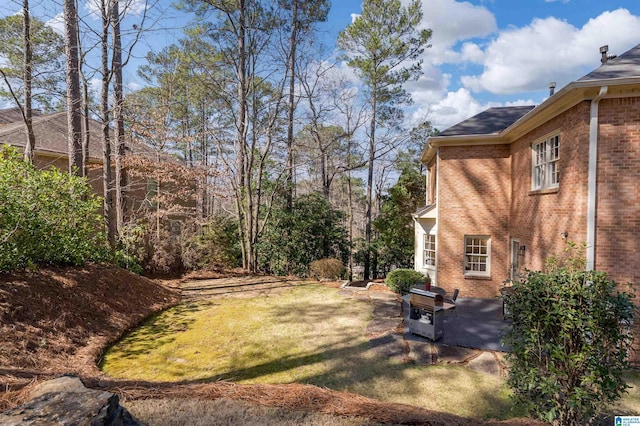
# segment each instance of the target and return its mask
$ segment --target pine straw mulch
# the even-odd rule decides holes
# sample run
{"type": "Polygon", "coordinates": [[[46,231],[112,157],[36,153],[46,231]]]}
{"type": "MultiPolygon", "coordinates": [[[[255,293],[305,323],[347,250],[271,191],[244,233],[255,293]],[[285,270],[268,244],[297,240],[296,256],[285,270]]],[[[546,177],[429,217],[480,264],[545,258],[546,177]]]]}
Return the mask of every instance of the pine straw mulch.
{"type": "Polygon", "coordinates": [[[178,292],[151,280],[110,265],[91,264],[78,268],[45,268],[32,272],[0,273],[0,383],[4,392],[0,394],[0,409],[5,409],[24,401],[27,396],[22,390],[35,382],[63,374],[92,375],[99,374],[96,362],[105,349],[129,330],[154,313],[180,302],[178,292]]]}
{"type": "MultiPolygon", "coordinates": [[[[173,398],[214,399],[223,397],[250,402],[256,405],[277,407],[299,411],[319,412],[341,416],[355,416],[368,418],[376,422],[403,424],[441,424],[478,425],[478,419],[468,419],[401,404],[379,402],[359,395],[300,384],[272,385],[241,385],[228,382],[200,383],[160,383],[113,380],[99,371],[97,364],[102,353],[129,330],[154,313],[179,303],[178,279],[160,281],[148,279],[109,265],[89,265],[79,268],[44,268],[34,272],[0,274],[0,387],[0,411],[26,402],[32,389],[40,382],[65,374],[76,374],[88,387],[112,391],[125,399],[173,398]]],[[[199,275],[202,280],[222,276],[223,272],[213,271],[199,275]]],[[[531,424],[531,419],[516,419],[496,424],[531,424]]],[[[242,272],[234,272],[231,276],[239,276],[242,272]]]]}
{"type": "Polygon", "coordinates": [[[483,424],[518,425],[531,424],[531,419],[521,419],[499,422],[481,422],[476,419],[469,419],[449,414],[432,411],[404,404],[380,402],[357,394],[332,390],[311,385],[299,384],[267,385],[244,385],[227,382],[205,383],[158,383],[103,380],[87,380],[91,388],[110,390],[126,400],[146,399],[151,397],[173,399],[188,398],[204,400],[211,400],[222,398],[245,401],[255,405],[275,407],[296,411],[318,412],[338,416],[366,418],[375,423],[435,425],[476,425],[483,424]]]}

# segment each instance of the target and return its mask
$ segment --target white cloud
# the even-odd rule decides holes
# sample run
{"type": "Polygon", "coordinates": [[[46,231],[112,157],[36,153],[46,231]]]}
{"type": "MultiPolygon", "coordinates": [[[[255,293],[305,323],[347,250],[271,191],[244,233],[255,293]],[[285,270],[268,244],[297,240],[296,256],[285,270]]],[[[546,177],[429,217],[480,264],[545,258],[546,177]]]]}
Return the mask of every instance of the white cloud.
{"type": "Polygon", "coordinates": [[[46,21],[45,24],[50,27],[57,33],[63,36],[65,29],[64,13],[63,15],[62,11],[52,18],[46,21]]]}
{"type": "MultiPolygon", "coordinates": [[[[502,106],[527,106],[536,105],[536,101],[535,103],[532,99],[525,100],[523,99],[519,99],[514,101],[506,102],[502,106]]],[[[501,105],[491,105],[494,106],[499,106],[501,105]]]]}
{"type": "Polygon", "coordinates": [[[477,100],[469,90],[464,88],[444,93],[441,97],[431,99],[431,102],[421,105],[413,111],[409,121],[411,125],[416,125],[423,121],[428,120],[436,128],[442,131],[487,109],[492,107],[509,106],[523,106],[534,105],[537,103],[530,99],[520,99],[508,102],[489,102],[483,103],[477,100]]]}
{"type": "Polygon", "coordinates": [[[102,84],[102,80],[98,78],[90,78],[88,82],[89,89],[91,93],[97,93],[97,94],[101,93],[102,84]]]}
{"type": "MultiPolygon", "coordinates": [[[[405,83],[404,87],[412,96],[415,105],[406,109],[410,125],[428,120],[438,129],[443,130],[488,108],[498,106],[534,105],[542,101],[547,92],[549,82],[556,81],[558,89],[600,65],[599,47],[608,43],[611,53],[620,54],[637,44],[637,29],[640,25],[640,18],[621,8],[603,13],[580,26],[555,17],[533,19],[525,27],[510,27],[498,30],[495,17],[487,8],[464,1],[448,0],[422,0],[423,12],[422,28],[433,29],[432,47],[425,52],[423,68],[424,73],[418,81],[405,83]],[[531,93],[527,95],[494,98],[484,96],[480,99],[473,92],[488,92],[501,95],[523,93],[531,93]],[[466,66],[472,64],[479,64],[485,68],[476,73],[477,66],[466,66]],[[442,68],[444,63],[455,67],[442,68]]],[[[410,0],[400,0],[406,5],[410,0]]]]}
{"type": "Polygon", "coordinates": [[[90,16],[94,19],[101,19],[101,4],[100,0],[89,0],[84,4],[84,8],[89,12],[89,16],[90,16]]]}
{"type": "Polygon", "coordinates": [[[461,54],[462,60],[473,63],[477,63],[479,64],[483,62],[484,58],[484,53],[478,44],[468,42],[464,43],[461,49],[461,54]]]}
{"type": "Polygon", "coordinates": [[[428,104],[421,106],[414,111],[412,115],[411,121],[416,123],[424,119],[429,120],[434,127],[440,130],[443,130],[459,122],[476,114],[491,106],[487,104],[482,104],[473,97],[469,90],[461,88],[454,92],[448,92],[443,97],[428,104]]]}
{"type": "Polygon", "coordinates": [[[145,0],[120,0],[120,11],[126,11],[127,16],[138,16],[142,15],[145,10],[146,10],[148,6],[148,2],[145,0]]]}
{"type": "Polygon", "coordinates": [[[430,102],[434,99],[439,98],[445,94],[450,83],[451,75],[442,72],[440,68],[427,64],[423,64],[423,73],[417,81],[411,81],[404,84],[404,88],[411,94],[414,104],[419,106],[430,102]]]}
{"type": "Polygon", "coordinates": [[[135,92],[143,88],[144,86],[138,82],[136,81],[130,81],[126,86],[126,87],[130,93],[133,92],[135,92]]]}
{"type": "Polygon", "coordinates": [[[632,15],[627,9],[619,9],[606,12],[588,21],[582,28],[577,28],[565,21],[555,18],[535,19],[525,27],[503,31],[485,48],[484,71],[481,75],[471,75],[460,77],[464,86],[476,92],[486,91],[498,94],[505,94],[544,89],[550,81],[556,81],[559,88],[571,81],[575,80],[599,65],[599,47],[606,44],[610,45],[610,52],[622,53],[637,43],[636,29],[640,26],[640,17],[632,15]]]}
{"type": "MultiPolygon", "coordinates": [[[[423,17],[421,28],[429,28],[433,30],[433,34],[430,43],[432,47],[426,51],[427,59],[434,64],[451,63],[456,63],[462,60],[470,60],[452,48],[459,42],[479,37],[485,37],[496,31],[497,27],[495,16],[489,10],[482,6],[477,6],[465,1],[461,2],[453,0],[422,0],[423,17]]],[[[410,0],[403,0],[404,5],[410,0]]],[[[473,56],[474,60],[478,60],[477,56],[473,56]]]]}
{"type": "MultiPolygon", "coordinates": [[[[119,11],[121,15],[124,11],[126,16],[140,16],[148,8],[147,0],[119,0],[119,11]]],[[[87,0],[84,5],[84,7],[93,19],[101,19],[102,14],[101,9],[101,0],[87,0]]]]}

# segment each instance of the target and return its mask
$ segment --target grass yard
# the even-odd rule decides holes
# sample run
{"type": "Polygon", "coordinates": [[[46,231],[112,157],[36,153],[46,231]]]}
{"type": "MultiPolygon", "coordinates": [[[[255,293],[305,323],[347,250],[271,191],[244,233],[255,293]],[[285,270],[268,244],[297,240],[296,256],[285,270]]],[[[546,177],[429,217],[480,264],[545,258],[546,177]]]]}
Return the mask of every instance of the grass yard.
{"type": "MultiPolygon", "coordinates": [[[[471,418],[486,419],[491,418],[504,419],[521,415],[512,411],[505,379],[457,366],[422,366],[383,356],[370,347],[364,328],[372,317],[372,306],[367,302],[339,296],[336,289],[308,283],[271,297],[217,299],[178,306],[153,318],[108,351],[101,364],[103,371],[116,378],[158,381],[208,381],[227,380],[239,383],[306,383],[328,388],[353,392],[383,401],[403,403],[471,418]]],[[[635,387],[634,398],[626,398],[622,403],[626,412],[640,407],[635,387]]]]}

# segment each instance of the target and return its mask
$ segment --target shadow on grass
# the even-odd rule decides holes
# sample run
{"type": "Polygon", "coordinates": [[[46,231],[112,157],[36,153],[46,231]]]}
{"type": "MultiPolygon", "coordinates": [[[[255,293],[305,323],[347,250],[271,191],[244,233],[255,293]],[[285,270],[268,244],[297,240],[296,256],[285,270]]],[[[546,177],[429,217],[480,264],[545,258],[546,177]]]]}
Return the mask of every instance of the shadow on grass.
{"type": "MultiPolygon", "coordinates": [[[[266,315],[264,332],[274,340],[254,339],[252,335],[243,335],[244,330],[238,330],[238,339],[244,339],[242,348],[245,354],[233,353],[233,345],[229,344],[230,369],[221,373],[182,383],[204,383],[222,381],[251,382],[264,382],[265,377],[291,371],[292,382],[314,385],[342,391],[350,391],[376,399],[420,405],[433,409],[445,409],[432,407],[435,400],[452,401],[452,406],[466,405],[463,411],[477,418],[495,417],[509,418],[509,404],[496,381],[485,382],[481,374],[460,367],[421,366],[403,360],[405,345],[401,335],[389,334],[375,340],[367,340],[364,334],[366,325],[371,316],[363,312],[363,304],[373,311],[373,306],[367,301],[346,298],[325,300],[326,294],[318,290],[294,300],[284,298],[274,306],[265,305],[266,315]],[[278,335],[266,325],[292,327],[297,338],[296,347],[289,351],[279,346],[288,344],[286,340],[278,341],[278,335]],[[453,384],[464,383],[461,388],[448,388],[453,384]],[[278,346],[271,355],[268,348],[272,345],[278,346]],[[256,354],[254,363],[248,354],[256,354]],[[445,399],[444,392],[450,393],[445,399]]],[[[118,358],[135,357],[148,353],[175,340],[175,334],[186,330],[194,321],[199,312],[217,302],[184,304],[154,318],[120,345],[118,358]],[[129,338],[135,341],[135,345],[126,345],[129,338]]],[[[170,374],[179,380],[193,374],[193,363],[185,362],[170,364],[170,374]]],[[[251,305],[251,309],[260,308],[260,298],[256,298],[251,305]]],[[[236,311],[239,316],[247,316],[251,313],[241,308],[236,311]]]]}
{"type": "Polygon", "coordinates": [[[216,280],[210,280],[211,282],[205,285],[191,286],[187,285],[183,285],[181,289],[183,296],[187,298],[196,298],[200,299],[215,296],[219,296],[237,293],[268,291],[268,290],[301,287],[314,284],[302,282],[298,279],[284,279],[275,281],[266,279],[248,282],[236,282],[225,279],[218,279],[216,280]]]}

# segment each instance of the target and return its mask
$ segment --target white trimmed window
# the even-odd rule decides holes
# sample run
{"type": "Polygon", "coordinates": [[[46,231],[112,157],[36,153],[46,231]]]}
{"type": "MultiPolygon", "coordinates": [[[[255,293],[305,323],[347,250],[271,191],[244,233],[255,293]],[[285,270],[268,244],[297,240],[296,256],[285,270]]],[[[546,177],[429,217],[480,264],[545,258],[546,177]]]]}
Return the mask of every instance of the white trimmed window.
{"type": "Polygon", "coordinates": [[[555,135],[532,145],[532,190],[539,190],[549,188],[555,188],[559,187],[559,168],[560,144],[559,135],[555,135]]]}
{"type": "Polygon", "coordinates": [[[464,274],[468,276],[490,276],[490,236],[465,236],[465,257],[464,274]]]}
{"type": "Polygon", "coordinates": [[[424,236],[424,265],[427,267],[435,267],[436,255],[436,235],[426,234],[424,236]]]}

